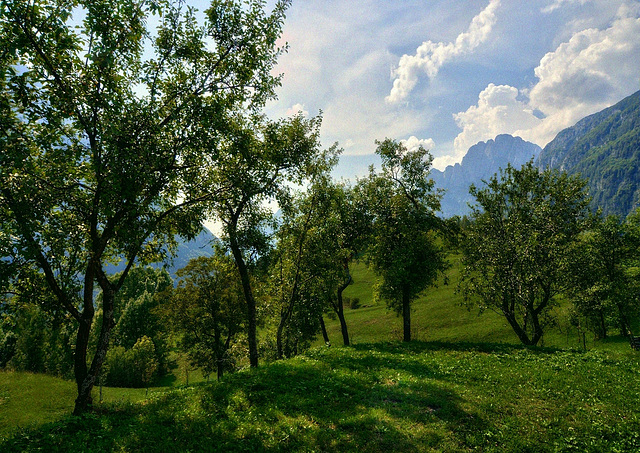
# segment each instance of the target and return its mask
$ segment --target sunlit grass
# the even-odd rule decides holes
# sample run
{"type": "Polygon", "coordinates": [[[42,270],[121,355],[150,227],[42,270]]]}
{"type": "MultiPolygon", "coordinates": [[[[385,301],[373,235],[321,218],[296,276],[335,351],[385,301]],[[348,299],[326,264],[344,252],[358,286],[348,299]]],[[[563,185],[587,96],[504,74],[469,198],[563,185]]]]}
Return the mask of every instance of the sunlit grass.
{"type": "MultiPolygon", "coordinates": [[[[424,341],[471,342],[489,342],[519,344],[519,340],[504,318],[499,314],[488,310],[481,314],[476,308],[467,309],[463,304],[463,296],[457,292],[461,267],[458,257],[454,255],[449,258],[452,265],[447,272],[447,285],[441,279],[436,287],[429,288],[412,305],[412,338],[424,341]]],[[[384,302],[373,300],[373,287],[376,281],[376,275],[363,263],[357,263],[352,266],[353,283],[344,292],[345,297],[360,299],[361,308],[355,309],[346,308],[345,315],[352,343],[370,343],[382,341],[402,340],[402,319],[387,308],[384,302]]],[[[547,329],[540,346],[547,346],[568,349],[581,349],[584,340],[588,349],[603,349],[625,351],[625,340],[620,339],[594,343],[593,335],[587,333],[584,338],[569,322],[566,302],[560,302],[561,306],[557,310],[557,324],[547,329]]],[[[325,317],[328,333],[333,344],[340,344],[342,340],[338,320],[325,317]]],[[[317,341],[315,345],[321,345],[322,341],[317,341]]]]}
{"type": "Polygon", "coordinates": [[[636,354],[593,351],[585,353],[546,349],[531,350],[518,346],[484,343],[395,342],[357,345],[350,348],[317,348],[299,357],[227,376],[221,383],[203,383],[155,394],[144,402],[101,405],[98,413],[81,419],[66,418],[30,431],[22,431],[0,446],[8,451],[342,451],[532,451],[579,451],[583,452],[636,451],[640,448],[640,417],[636,409],[640,403],[639,359],[636,354]]]}

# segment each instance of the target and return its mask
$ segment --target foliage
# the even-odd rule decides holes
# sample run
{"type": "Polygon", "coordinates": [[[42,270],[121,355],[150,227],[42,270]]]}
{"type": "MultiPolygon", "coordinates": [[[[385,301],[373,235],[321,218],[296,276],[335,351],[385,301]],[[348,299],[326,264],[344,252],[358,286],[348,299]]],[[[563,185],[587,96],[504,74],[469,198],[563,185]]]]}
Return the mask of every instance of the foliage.
{"type": "Polygon", "coordinates": [[[599,217],[595,218],[590,230],[584,234],[575,250],[571,272],[572,282],[568,289],[568,294],[575,307],[575,322],[594,332],[597,339],[606,338],[610,327],[617,327],[622,335],[629,335],[632,328],[632,320],[638,319],[639,312],[638,303],[639,289],[636,272],[640,257],[638,246],[640,245],[639,216],[630,216],[624,224],[617,216],[609,216],[603,219],[599,217]]]}
{"type": "Polygon", "coordinates": [[[478,306],[480,310],[491,309],[502,314],[523,344],[534,345],[540,341],[546,328],[553,320],[551,310],[556,299],[569,285],[570,259],[572,249],[585,226],[588,200],[584,191],[585,183],[577,177],[550,170],[541,172],[530,162],[518,170],[510,166],[493,177],[481,188],[471,187],[470,191],[476,199],[476,205],[472,207],[472,221],[463,245],[464,274],[461,286],[468,304],[478,306]]]}
{"type": "Polygon", "coordinates": [[[217,185],[228,188],[225,197],[212,200],[210,206],[211,212],[223,222],[223,239],[231,251],[241,280],[247,311],[247,333],[250,365],[255,368],[258,364],[257,321],[257,304],[254,289],[251,284],[250,273],[258,261],[264,261],[271,244],[266,231],[272,220],[272,214],[264,205],[275,201],[283,206],[291,198],[291,184],[302,185],[314,176],[326,170],[336,153],[335,147],[325,151],[321,150],[319,138],[320,117],[306,119],[300,114],[293,117],[278,121],[267,121],[261,118],[238,120],[230,140],[221,145],[215,179],[217,185]]]}
{"type": "Polygon", "coordinates": [[[105,362],[104,371],[104,385],[119,387],[147,387],[155,376],[159,364],[157,358],[154,344],[149,337],[143,336],[134,344],[132,348],[127,349],[122,346],[116,346],[109,349],[105,362]]]}
{"type": "Polygon", "coordinates": [[[370,219],[357,199],[353,188],[333,182],[325,175],[317,178],[304,194],[300,194],[291,204],[282,208],[282,223],[276,235],[277,244],[273,259],[272,282],[275,303],[280,307],[280,320],[277,333],[278,356],[293,355],[302,350],[319,330],[322,313],[329,309],[340,319],[343,344],[349,345],[349,337],[344,315],[342,293],[352,281],[349,268],[358,250],[363,250],[370,219]]]}
{"type": "Polygon", "coordinates": [[[76,1],[36,0],[29,2],[1,2],[0,7],[0,148],[0,221],[3,277],[6,262],[15,267],[27,263],[38,268],[56,300],[54,305],[70,314],[78,326],[74,366],[79,395],[75,412],[82,413],[91,403],[90,393],[108,348],[116,303],[114,299],[134,263],[160,260],[173,245],[176,234],[192,238],[198,231],[205,214],[201,203],[221,194],[224,187],[213,185],[208,175],[219,157],[212,140],[223,142],[232,117],[259,110],[273,95],[280,78],[271,74],[281,50],[276,44],[289,0],[277,1],[271,14],[264,13],[264,1],[213,1],[205,14],[205,24],[199,24],[194,11],[179,1],[143,1],[107,0],[76,1]],[[86,353],[94,314],[94,287],[97,283],[103,294],[103,318],[96,354],[92,358],[86,353]],[[126,267],[118,279],[108,278],[105,264],[124,259],[126,267]],[[154,31],[147,30],[147,24],[158,24],[154,31]]]}
{"type": "Polygon", "coordinates": [[[441,194],[435,190],[433,181],[428,178],[433,158],[425,148],[409,150],[401,143],[388,139],[378,143],[376,152],[382,159],[382,172],[377,175],[372,167],[368,179],[361,182],[367,194],[373,218],[372,231],[367,257],[373,268],[382,278],[376,289],[378,296],[387,301],[390,307],[403,316],[403,337],[406,342],[411,340],[410,319],[410,305],[427,287],[432,286],[447,267],[444,251],[437,240],[438,234],[444,230],[443,223],[434,213],[439,210],[441,194]]]}
{"type": "MultiPolygon", "coordinates": [[[[366,451],[442,451],[631,452],[640,449],[640,419],[637,413],[640,383],[637,378],[638,357],[599,352],[582,353],[486,344],[400,343],[396,342],[341,348],[322,348],[293,359],[273,363],[254,371],[237,373],[218,383],[181,388],[154,396],[142,404],[104,405],[98,414],[65,419],[30,430],[16,432],[0,444],[5,451],[139,451],[366,451]]],[[[7,387],[10,399],[20,380],[7,387]]]]}
{"type": "Polygon", "coordinates": [[[64,317],[48,311],[42,306],[34,301],[30,302],[23,300],[23,296],[15,295],[6,305],[0,316],[0,369],[5,367],[15,370],[46,373],[56,376],[68,378],[73,376],[72,360],[74,341],[74,326],[66,321],[64,317]]]}
{"type": "Polygon", "coordinates": [[[177,271],[179,280],[170,300],[162,309],[162,315],[166,324],[178,335],[180,346],[188,354],[191,364],[201,368],[206,376],[215,371],[220,380],[224,371],[233,371],[235,367],[235,358],[230,350],[243,329],[246,322],[241,284],[233,260],[219,245],[215,250],[215,255],[211,257],[201,257],[190,260],[187,266],[177,271]]]}

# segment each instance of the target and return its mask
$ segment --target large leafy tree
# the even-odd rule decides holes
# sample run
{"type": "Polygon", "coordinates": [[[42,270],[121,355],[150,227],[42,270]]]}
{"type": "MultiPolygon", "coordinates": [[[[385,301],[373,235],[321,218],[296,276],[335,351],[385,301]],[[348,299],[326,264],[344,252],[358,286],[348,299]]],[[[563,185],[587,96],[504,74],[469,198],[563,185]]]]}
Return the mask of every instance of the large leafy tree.
{"type": "Polygon", "coordinates": [[[250,366],[258,367],[257,320],[257,302],[251,280],[251,273],[258,261],[268,253],[271,243],[268,232],[273,213],[266,207],[268,203],[276,202],[282,204],[288,203],[291,198],[292,185],[303,185],[316,175],[325,171],[336,151],[334,146],[328,150],[321,150],[319,139],[320,117],[308,119],[300,115],[278,121],[266,121],[262,118],[239,118],[229,140],[216,144],[220,151],[215,183],[220,187],[228,187],[224,197],[214,198],[210,204],[211,213],[223,223],[223,239],[228,246],[235,261],[242,284],[247,310],[247,331],[250,366]]]}
{"type": "Polygon", "coordinates": [[[55,303],[70,314],[78,326],[74,363],[78,395],[74,412],[81,413],[91,404],[91,391],[105,357],[113,325],[115,297],[134,263],[158,260],[177,234],[190,237],[198,231],[202,217],[201,203],[215,196],[207,173],[218,160],[217,148],[211,146],[210,136],[224,136],[231,117],[262,107],[280,81],[271,73],[280,51],[276,44],[289,0],[277,0],[272,13],[266,14],[262,0],[235,1],[213,0],[200,25],[193,10],[170,0],[27,0],[0,2],[0,216],[3,253],[13,265],[36,264],[55,297],[55,303]],[[90,359],[86,354],[94,312],[94,285],[102,289],[104,318],[95,355],[90,359]],[[123,259],[126,269],[116,278],[110,278],[105,271],[106,262],[123,259]],[[159,23],[153,33],[147,30],[147,23],[159,23]]]}
{"type": "Polygon", "coordinates": [[[369,208],[373,215],[371,239],[367,255],[372,267],[381,278],[375,293],[403,318],[403,341],[411,341],[411,303],[428,287],[434,285],[447,268],[448,264],[440,237],[445,230],[445,223],[434,214],[439,210],[441,194],[434,189],[434,181],[428,178],[433,158],[423,146],[410,151],[400,142],[387,139],[378,143],[376,153],[382,158],[382,171],[376,174],[372,168],[369,177],[363,183],[369,198],[369,208]]]}
{"type": "Polygon", "coordinates": [[[640,232],[638,228],[639,215],[633,214],[624,223],[616,216],[609,216],[605,218],[596,217],[590,227],[582,236],[572,259],[571,282],[567,293],[573,303],[578,322],[584,321],[584,327],[593,331],[597,339],[606,338],[610,326],[617,325],[622,335],[628,335],[631,329],[631,322],[638,316],[638,300],[639,288],[637,276],[637,267],[639,258],[640,232]]]}
{"type": "Polygon", "coordinates": [[[557,296],[565,291],[569,282],[571,254],[588,217],[588,199],[585,192],[585,182],[577,177],[551,170],[541,171],[530,162],[518,170],[510,166],[493,176],[482,188],[471,186],[470,191],[476,200],[463,246],[463,273],[462,288],[468,302],[482,310],[491,309],[503,315],[523,344],[535,345],[543,338],[544,329],[552,320],[550,311],[557,296]]]}

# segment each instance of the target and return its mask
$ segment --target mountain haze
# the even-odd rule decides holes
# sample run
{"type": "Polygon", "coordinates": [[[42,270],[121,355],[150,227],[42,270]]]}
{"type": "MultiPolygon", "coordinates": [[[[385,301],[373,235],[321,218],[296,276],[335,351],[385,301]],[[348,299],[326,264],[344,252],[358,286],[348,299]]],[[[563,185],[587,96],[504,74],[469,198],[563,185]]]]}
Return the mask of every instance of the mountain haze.
{"type": "Polygon", "coordinates": [[[490,177],[509,164],[518,168],[528,161],[537,157],[542,150],[539,146],[508,134],[502,134],[491,140],[480,142],[470,148],[460,163],[448,167],[443,171],[433,169],[430,175],[435,183],[435,187],[446,190],[441,201],[441,216],[448,217],[470,213],[468,203],[473,202],[473,198],[469,193],[469,187],[472,183],[477,185],[490,177]]]}
{"type": "MultiPolygon", "coordinates": [[[[184,240],[178,237],[176,239],[178,243],[175,256],[166,260],[162,263],[156,263],[151,266],[158,268],[165,267],[175,281],[176,277],[175,272],[179,269],[185,267],[191,259],[203,256],[213,256],[213,245],[219,240],[206,227],[193,240],[189,241],[184,240]]],[[[125,262],[121,262],[116,265],[110,265],[108,268],[108,273],[115,273],[123,271],[125,266],[125,262]]]]}

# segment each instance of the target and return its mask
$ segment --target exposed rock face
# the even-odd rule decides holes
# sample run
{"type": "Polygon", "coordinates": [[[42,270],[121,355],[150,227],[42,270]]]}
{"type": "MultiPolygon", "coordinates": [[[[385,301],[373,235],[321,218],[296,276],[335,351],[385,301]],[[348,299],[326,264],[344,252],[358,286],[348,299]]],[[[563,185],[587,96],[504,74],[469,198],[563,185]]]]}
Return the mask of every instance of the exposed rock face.
{"type": "Polygon", "coordinates": [[[447,167],[444,171],[432,170],[431,176],[435,183],[436,188],[441,188],[446,190],[441,202],[441,216],[446,217],[468,214],[470,210],[468,204],[473,202],[473,198],[469,193],[469,186],[473,184],[480,185],[482,181],[487,179],[509,164],[518,168],[530,160],[537,158],[541,151],[539,146],[519,138],[504,134],[498,136],[493,140],[478,143],[470,148],[460,163],[447,167]]]}

